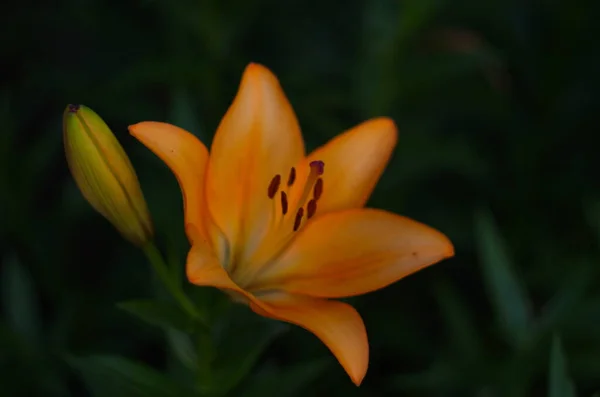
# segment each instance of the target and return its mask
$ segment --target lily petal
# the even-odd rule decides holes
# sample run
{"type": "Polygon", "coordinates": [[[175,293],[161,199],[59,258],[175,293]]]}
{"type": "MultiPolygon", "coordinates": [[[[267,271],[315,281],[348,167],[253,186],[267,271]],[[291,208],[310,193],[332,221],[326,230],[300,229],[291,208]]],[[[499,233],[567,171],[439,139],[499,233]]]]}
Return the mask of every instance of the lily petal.
{"type": "Polygon", "coordinates": [[[302,327],[316,335],[333,353],[356,385],[360,385],[366,373],[368,366],[369,349],[366,331],[362,319],[356,310],[346,303],[283,293],[272,293],[260,297],[260,302],[252,301],[249,306],[260,315],[291,323],[302,327]]]}
{"type": "MultiPolygon", "coordinates": [[[[205,172],[208,162],[208,151],[204,144],[192,134],[180,128],[170,124],[159,122],[142,122],[129,127],[130,133],[163,160],[175,175],[178,181],[183,197],[184,202],[185,224],[191,224],[206,238],[207,231],[206,212],[206,207],[204,195],[204,188],[205,172]]],[[[191,237],[188,233],[188,238],[192,241],[191,237]]]]}
{"type": "Polygon", "coordinates": [[[333,353],[356,385],[360,384],[367,371],[369,350],[366,332],[363,321],[355,309],[346,303],[302,296],[298,296],[280,292],[263,294],[258,298],[244,290],[234,283],[224,269],[219,265],[218,260],[200,245],[194,245],[190,251],[187,263],[187,276],[190,282],[202,286],[213,286],[226,291],[236,299],[249,304],[253,311],[260,315],[301,326],[319,337],[333,353]]]}
{"type": "Polygon", "coordinates": [[[374,209],[352,209],[339,212],[328,213],[316,218],[302,229],[291,244],[274,265],[264,272],[256,289],[282,289],[289,292],[327,298],[355,296],[382,288],[427,266],[454,255],[453,246],[446,236],[433,228],[405,217],[374,209]]]}
{"type": "MultiPolygon", "coordinates": [[[[189,251],[186,264],[186,275],[189,281],[194,284],[200,286],[209,286],[233,291],[245,295],[249,295],[233,282],[224,268],[220,265],[219,260],[212,251],[206,250],[204,245],[200,244],[194,244],[189,251]]],[[[196,231],[188,231],[192,235],[196,231]]]]}
{"type": "Polygon", "coordinates": [[[319,160],[325,162],[325,172],[322,177],[324,182],[324,192],[317,205],[317,214],[338,210],[360,207],[364,206],[388,163],[397,141],[397,129],[394,122],[388,118],[376,118],[362,123],[355,127],[337,136],[323,146],[317,149],[308,156],[308,161],[319,160]]]}
{"type": "MultiPolygon", "coordinates": [[[[304,145],[296,116],[277,79],[266,67],[256,64],[250,64],[245,70],[237,95],[218,128],[212,144],[207,177],[207,200],[210,211],[216,223],[229,240],[229,245],[242,252],[246,246],[250,246],[249,250],[255,249],[268,228],[274,202],[268,198],[267,190],[271,181],[276,174],[280,174],[282,178],[286,178],[292,168],[304,155],[304,145]]],[[[230,256],[238,258],[245,253],[232,252],[230,256]]],[[[226,267],[232,258],[225,258],[226,267]]]]}

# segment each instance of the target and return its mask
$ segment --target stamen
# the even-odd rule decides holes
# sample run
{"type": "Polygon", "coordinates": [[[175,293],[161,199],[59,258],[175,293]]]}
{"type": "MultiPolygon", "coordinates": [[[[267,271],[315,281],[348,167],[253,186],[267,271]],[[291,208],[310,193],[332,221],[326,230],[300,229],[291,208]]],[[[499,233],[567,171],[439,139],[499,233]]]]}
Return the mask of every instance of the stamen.
{"type": "Polygon", "coordinates": [[[314,200],[318,200],[322,195],[323,191],[323,182],[322,178],[318,178],[316,182],[313,191],[313,196],[314,200]]]}
{"type": "Polygon", "coordinates": [[[323,161],[317,160],[318,161],[313,161],[309,163],[310,168],[311,166],[311,171],[314,170],[318,176],[322,175],[324,172],[324,165],[325,165],[323,161]]]}
{"type": "Polygon", "coordinates": [[[288,202],[286,193],[283,190],[281,193],[281,200],[282,214],[285,215],[287,214],[288,210],[288,202]]]}
{"type": "Polygon", "coordinates": [[[310,219],[315,213],[317,208],[317,204],[316,199],[312,199],[308,202],[307,207],[307,219],[310,219]]]}
{"type": "Polygon", "coordinates": [[[302,207],[298,209],[295,219],[293,229],[294,232],[298,230],[300,226],[302,219],[304,211],[304,210],[302,207]]]}
{"type": "MultiPolygon", "coordinates": [[[[324,165],[325,165],[323,161],[317,160],[309,163],[310,171],[306,181],[304,189],[300,198],[297,205],[299,207],[303,205],[308,199],[310,194],[313,193],[313,189],[316,185],[315,184],[319,179],[322,179],[318,177],[324,173],[324,165]]],[[[320,187],[321,191],[322,191],[322,186],[320,187]]],[[[321,184],[323,183],[321,180],[321,184]]]]}
{"type": "Polygon", "coordinates": [[[279,189],[279,188],[281,181],[281,176],[278,174],[273,177],[268,187],[268,191],[267,192],[269,199],[273,199],[279,189]]]}
{"type": "Polygon", "coordinates": [[[288,187],[293,185],[294,182],[296,178],[296,171],[294,167],[292,167],[290,171],[290,172],[287,184],[288,187]]]}

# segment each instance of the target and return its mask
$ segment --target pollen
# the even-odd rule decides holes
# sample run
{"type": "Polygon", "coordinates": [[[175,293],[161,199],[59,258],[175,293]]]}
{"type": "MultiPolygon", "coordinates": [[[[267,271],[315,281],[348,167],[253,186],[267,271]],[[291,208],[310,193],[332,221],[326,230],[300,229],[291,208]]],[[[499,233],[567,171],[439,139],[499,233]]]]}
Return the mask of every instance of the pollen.
{"type": "Polygon", "coordinates": [[[290,173],[288,179],[287,186],[290,187],[292,186],[295,181],[296,177],[296,171],[294,167],[292,167],[290,171],[290,173]]]}
{"type": "Polygon", "coordinates": [[[318,200],[322,195],[323,191],[323,179],[321,178],[317,179],[317,180],[313,189],[313,196],[314,200],[318,200]]]}
{"type": "Polygon", "coordinates": [[[317,202],[314,198],[310,200],[307,205],[307,219],[309,219],[315,214],[317,207],[317,202]]]}
{"type": "Polygon", "coordinates": [[[273,199],[278,191],[281,181],[281,176],[278,174],[273,177],[273,178],[270,183],[267,190],[267,196],[268,194],[269,199],[273,199]]]}
{"type": "Polygon", "coordinates": [[[293,229],[294,232],[298,230],[301,224],[302,219],[304,211],[305,210],[301,207],[300,207],[297,212],[295,217],[293,229]]]}
{"type": "Polygon", "coordinates": [[[302,184],[298,186],[298,190],[292,190],[292,188],[297,181],[297,173],[295,167],[291,167],[287,179],[287,183],[282,184],[282,178],[280,174],[276,174],[271,180],[267,188],[267,195],[270,200],[273,200],[273,232],[278,233],[287,230],[284,234],[289,233],[290,228],[295,232],[299,230],[303,224],[303,220],[307,221],[313,217],[317,211],[317,203],[323,193],[323,188],[324,182],[321,176],[324,172],[324,162],[319,160],[309,162],[310,170],[302,184]],[[279,200],[274,199],[279,194],[279,200]],[[287,216],[289,212],[292,216],[287,216]]]}
{"type": "Polygon", "coordinates": [[[288,204],[287,195],[286,193],[282,191],[281,194],[281,202],[282,214],[285,215],[287,214],[288,210],[288,204]]]}

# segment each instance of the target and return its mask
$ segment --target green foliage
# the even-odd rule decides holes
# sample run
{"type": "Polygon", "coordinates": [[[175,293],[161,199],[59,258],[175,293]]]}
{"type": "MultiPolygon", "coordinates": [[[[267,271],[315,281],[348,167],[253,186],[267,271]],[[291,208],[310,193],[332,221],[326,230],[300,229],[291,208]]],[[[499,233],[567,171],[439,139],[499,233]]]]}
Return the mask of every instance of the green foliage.
{"type": "Polygon", "coordinates": [[[186,332],[192,332],[196,328],[194,324],[180,308],[174,304],[159,301],[149,300],[133,300],[118,304],[118,307],[128,312],[153,325],[160,326],[167,330],[172,328],[186,332]]]}
{"type": "Polygon", "coordinates": [[[556,334],[553,338],[550,356],[550,367],[548,385],[549,392],[548,397],[576,397],[574,386],[569,377],[567,365],[560,339],[556,334]]]}
{"type": "Polygon", "coordinates": [[[89,387],[95,397],[132,397],[136,396],[143,397],[182,397],[195,395],[192,390],[187,390],[166,376],[145,365],[131,361],[121,357],[111,356],[91,356],[84,358],[78,358],[72,357],[67,359],[71,366],[80,372],[85,382],[89,387]]]}
{"type": "Polygon", "coordinates": [[[505,247],[489,213],[485,212],[479,212],[476,217],[475,234],[478,242],[480,259],[485,282],[490,295],[490,299],[495,309],[499,324],[513,343],[517,345],[522,344],[528,328],[529,318],[529,304],[516,275],[512,271],[513,266],[509,258],[505,247]]]}
{"type": "Polygon", "coordinates": [[[57,1],[49,3],[8,2],[0,14],[2,68],[0,98],[0,297],[0,394],[13,397],[221,395],[234,396],[362,396],[459,397],[592,396],[600,391],[600,206],[597,111],[600,107],[600,52],[596,42],[600,4],[589,0],[553,1],[354,0],[338,2],[250,0],[78,2],[57,1]],[[371,346],[370,372],[357,389],[321,342],[301,329],[260,318],[217,291],[183,284],[188,243],[183,232],[182,202],[176,179],[158,158],[127,134],[127,126],[143,120],[168,121],[190,130],[209,146],[216,127],[233,98],[243,67],[250,61],[263,63],[277,74],[296,111],[310,150],[362,120],[386,114],[397,122],[401,136],[393,159],[368,204],[406,215],[442,230],[456,245],[456,257],[352,302],[364,317],[371,346]],[[143,254],[128,245],[84,201],[68,173],[62,150],[61,115],[66,103],[85,103],[102,115],[132,159],[155,222],[159,245],[166,248],[168,262],[157,281],[143,254]],[[199,316],[190,320],[190,307],[168,293],[181,290],[191,297],[199,316]],[[170,279],[169,289],[156,282],[170,279]]]}

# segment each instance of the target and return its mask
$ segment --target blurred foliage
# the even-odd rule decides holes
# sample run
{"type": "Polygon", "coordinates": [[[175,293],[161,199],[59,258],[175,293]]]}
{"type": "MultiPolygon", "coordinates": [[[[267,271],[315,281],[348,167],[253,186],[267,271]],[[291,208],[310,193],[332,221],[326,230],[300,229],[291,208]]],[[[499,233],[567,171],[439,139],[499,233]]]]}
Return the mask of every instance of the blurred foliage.
{"type": "Polygon", "coordinates": [[[38,2],[25,0],[0,6],[1,79],[0,92],[0,258],[1,267],[0,380],[2,396],[192,396],[201,368],[194,368],[195,355],[208,354],[201,343],[163,325],[177,323],[177,310],[149,305],[147,300],[165,296],[141,253],[124,241],[83,199],[69,176],[62,149],[61,116],[66,103],[83,103],[96,110],[111,127],[131,156],[153,215],[161,246],[181,273],[187,247],[183,232],[180,195],[175,179],[158,159],[126,133],[126,126],[142,120],[169,121],[190,130],[207,143],[233,97],[244,66],[251,61],[264,63],[278,75],[300,119],[309,148],[314,148],[341,131],[371,116],[389,115],[397,121],[401,134],[397,151],[369,204],[404,214],[443,230],[456,244],[457,256],[380,291],[351,300],[365,319],[371,343],[370,369],[362,386],[356,389],[323,345],[304,330],[267,321],[230,302],[216,290],[186,287],[214,322],[216,384],[231,396],[383,396],[448,397],[593,396],[600,388],[600,199],[597,112],[600,107],[600,52],[597,44],[600,3],[594,1],[428,0],[271,1],[267,0],[97,0],[38,2]]]}

